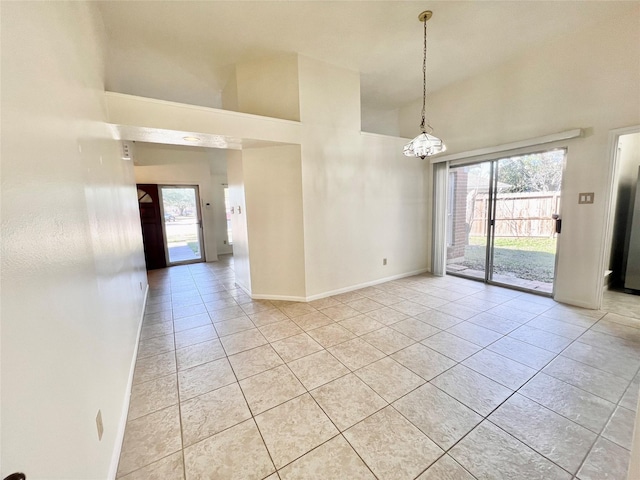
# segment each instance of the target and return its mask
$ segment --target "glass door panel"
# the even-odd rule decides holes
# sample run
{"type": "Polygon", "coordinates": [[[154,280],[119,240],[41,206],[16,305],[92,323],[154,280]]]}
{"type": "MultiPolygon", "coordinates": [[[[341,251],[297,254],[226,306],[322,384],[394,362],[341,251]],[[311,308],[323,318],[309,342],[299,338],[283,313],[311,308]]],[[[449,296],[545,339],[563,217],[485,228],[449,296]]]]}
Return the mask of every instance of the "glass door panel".
{"type": "Polygon", "coordinates": [[[449,191],[447,197],[447,250],[446,271],[453,274],[485,280],[486,276],[487,251],[488,243],[488,220],[490,211],[491,161],[475,164],[449,168],[449,191]]]}
{"type": "Polygon", "coordinates": [[[162,199],[165,240],[167,252],[167,263],[171,265],[203,261],[203,255],[198,191],[196,186],[161,186],[160,190],[162,199]]]}
{"type": "Polygon", "coordinates": [[[496,161],[497,184],[496,184],[490,277],[493,282],[546,293],[552,293],[555,274],[557,237],[555,220],[551,216],[559,213],[562,172],[566,150],[556,150],[501,159],[496,161]]]}

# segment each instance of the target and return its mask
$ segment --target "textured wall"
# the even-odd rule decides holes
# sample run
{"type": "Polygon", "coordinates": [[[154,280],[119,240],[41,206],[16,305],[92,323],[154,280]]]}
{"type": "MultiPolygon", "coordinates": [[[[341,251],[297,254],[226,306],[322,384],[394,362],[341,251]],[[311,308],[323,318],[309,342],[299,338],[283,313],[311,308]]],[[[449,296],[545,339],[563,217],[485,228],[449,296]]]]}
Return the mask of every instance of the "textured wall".
{"type": "Polygon", "coordinates": [[[121,160],[119,144],[110,138],[104,106],[101,28],[93,4],[69,2],[3,2],[1,23],[2,57],[2,123],[1,176],[2,186],[1,433],[1,477],[18,470],[26,472],[30,480],[47,479],[83,480],[107,478],[118,436],[138,328],[142,312],[146,276],[132,163],[121,160]],[[101,408],[105,435],[98,441],[95,418],[101,408]]]}

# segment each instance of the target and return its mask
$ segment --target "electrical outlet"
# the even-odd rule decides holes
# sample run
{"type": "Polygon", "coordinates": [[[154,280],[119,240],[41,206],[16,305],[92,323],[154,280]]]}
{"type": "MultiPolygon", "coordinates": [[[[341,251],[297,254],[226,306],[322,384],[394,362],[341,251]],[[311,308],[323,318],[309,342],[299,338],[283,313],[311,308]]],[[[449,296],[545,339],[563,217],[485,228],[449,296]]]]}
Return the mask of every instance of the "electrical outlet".
{"type": "Polygon", "coordinates": [[[103,434],[103,423],[102,419],[101,410],[98,410],[98,412],[96,418],[96,423],[98,436],[98,440],[101,441],[103,434]]]}
{"type": "Polygon", "coordinates": [[[121,144],[122,152],[122,159],[125,160],[132,160],[133,158],[133,152],[132,143],[127,141],[123,141],[121,144]]]}
{"type": "Polygon", "coordinates": [[[382,265],[385,266],[387,265],[387,258],[383,258],[382,265]]]}

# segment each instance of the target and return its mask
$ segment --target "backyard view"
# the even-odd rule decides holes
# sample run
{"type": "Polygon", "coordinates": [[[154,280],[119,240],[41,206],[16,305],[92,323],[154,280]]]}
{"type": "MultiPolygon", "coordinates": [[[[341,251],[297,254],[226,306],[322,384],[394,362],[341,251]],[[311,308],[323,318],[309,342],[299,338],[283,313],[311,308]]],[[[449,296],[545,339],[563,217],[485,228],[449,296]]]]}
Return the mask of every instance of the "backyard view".
{"type": "Polygon", "coordinates": [[[192,187],[161,187],[162,200],[164,212],[164,222],[167,248],[169,256],[169,263],[174,263],[194,261],[202,258],[200,243],[196,188],[192,187]]]}
{"type": "MultiPolygon", "coordinates": [[[[494,243],[494,280],[499,275],[513,276],[525,280],[538,281],[552,284],[554,276],[556,244],[556,238],[515,238],[497,237],[494,243]]],[[[465,262],[467,268],[484,270],[485,256],[485,246],[477,246],[485,240],[477,237],[470,237],[470,245],[466,247],[465,262]]]]}
{"type": "Polygon", "coordinates": [[[502,159],[495,161],[450,168],[448,206],[447,272],[484,279],[487,267],[492,266],[487,279],[497,282],[550,293],[553,287],[557,236],[552,215],[559,212],[561,179],[565,150],[557,150],[543,153],[502,159]],[[488,258],[487,252],[489,237],[493,240],[492,255],[488,258]]]}

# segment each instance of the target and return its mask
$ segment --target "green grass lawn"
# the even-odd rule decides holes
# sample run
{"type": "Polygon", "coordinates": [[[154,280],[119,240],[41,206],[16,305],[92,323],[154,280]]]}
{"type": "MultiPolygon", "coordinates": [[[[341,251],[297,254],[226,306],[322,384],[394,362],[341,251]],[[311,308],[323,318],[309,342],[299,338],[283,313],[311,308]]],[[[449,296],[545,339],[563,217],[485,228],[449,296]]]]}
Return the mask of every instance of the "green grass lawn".
{"type": "MultiPolygon", "coordinates": [[[[494,243],[496,247],[516,249],[518,250],[540,252],[555,254],[556,248],[556,238],[540,237],[523,238],[511,237],[496,237],[494,243]]],[[[486,245],[486,237],[470,237],[469,240],[470,245],[486,245]]]]}
{"type": "Polygon", "coordinates": [[[195,255],[199,255],[199,250],[200,250],[198,241],[197,240],[193,242],[187,242],[188,247],[193,251],[195,255]]]}
{"type": "MultiPolygon", "coordinates": [[[[524,238],[500,237],[495,239],[494,258],[494,273],[499,274],[513,275],[521,279],[545,282],[553,282],[555,262],[556,238],[524,238]]],[[[464,261],[456,263],[472,269],[485,270],[485,239],[481,237],[470,237],[470,245],[466,247],[464,261]]]]}

